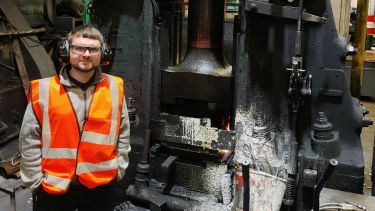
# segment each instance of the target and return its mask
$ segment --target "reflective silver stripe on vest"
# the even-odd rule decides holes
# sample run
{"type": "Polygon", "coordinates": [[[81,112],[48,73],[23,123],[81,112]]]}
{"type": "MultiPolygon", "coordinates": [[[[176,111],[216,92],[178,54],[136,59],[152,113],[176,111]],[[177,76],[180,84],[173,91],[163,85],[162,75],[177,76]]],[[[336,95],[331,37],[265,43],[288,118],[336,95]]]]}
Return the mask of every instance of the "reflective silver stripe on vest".
{"type": "MultiPolygon", "coordinates": [[[[114,133],[112,136],[112,133],[109,135],[102,134],[93,132],[85,131],[82,134],[81,142],[87,142],[96,144],[111,145],[115,145],[117,138],[117,137],[114,133]]],[[[113,124],[112,122],[111,124],[113,124]]]]}
{"type": "Polygon", "coordinates": [[[45,150],[45,154],[43,157],[43,158],[54,159],[76,159],[77,155],[77,149],[67,148],[50,148],[48,149],[43,149],[45,150]]]}
{"type": "Polygon", "coordinates": [[[114,158],[114,159],[99,163],[93,164],[95,163],[91,163],[83,162],[78,163],[76,171],[77,174],[81,173],[96,172],[111,170],[116,169],[118,165],[117,158],[114,158]]]}
{"type": "MultiPolygon", "coordinates": [[[[111,123],[110,134],[116,134],[117,124],[118,124],[119,100],[119,94],[118,89],[119,89],[117,81],[111,76],[107,77],[110,79],[110,87],[112,99],[112,119],[111,123]]],[[[117,140],[118,139],[114,140],[117,141],[117,140]]]]}
{"type": "Polygon", "coordinates": [[[50,78],[44,78],[46,79],[41,79],[39,82],[39,104],[43,112],[42,139],[42,157],[43,157],[47,156],[47,152],[50,146],[51,138],[51,131],[49,117],[48,111],[49,103],[49,92],[50,78]]]}
{"type": "Polygon", "coordinates": [[[48,184],[58,188],[62,190],[66,190],[69,185],[71,181],[70,179],[67,179],[54,176],[47,173],[45,173],[44,178],[44,182],[48,184]]]}
{"type": "Polygon", "coordinates": [[[109,75],[105,75],[108,79],[110,84],[110,88],[112,104],[112,110],[111,123],[109,135],[92,132],[87,131],[83,131],[82,137],[81,140],[83,142],[88,142],[96,144],[113,145],[115,145],[117,141],[118,137],[116,134],[117,126],[118,122],[119,106],[119,99],[118,84],[116,80],[111,76],[109,75]]]}

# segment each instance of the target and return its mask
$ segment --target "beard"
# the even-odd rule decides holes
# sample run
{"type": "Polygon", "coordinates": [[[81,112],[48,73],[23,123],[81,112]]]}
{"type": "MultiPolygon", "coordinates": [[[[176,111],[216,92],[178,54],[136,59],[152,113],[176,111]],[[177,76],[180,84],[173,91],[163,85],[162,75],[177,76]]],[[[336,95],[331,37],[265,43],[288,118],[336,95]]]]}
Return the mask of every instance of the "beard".
{"type": "Polygon", "coordinates": [[[91,65],[91,67],[80,67],[80,65],[78,64],[71,64],[71,66],[75,69],[80,72],[88,73],[92,71],[94,71],[99,67],[97,66],[91,65]]]}

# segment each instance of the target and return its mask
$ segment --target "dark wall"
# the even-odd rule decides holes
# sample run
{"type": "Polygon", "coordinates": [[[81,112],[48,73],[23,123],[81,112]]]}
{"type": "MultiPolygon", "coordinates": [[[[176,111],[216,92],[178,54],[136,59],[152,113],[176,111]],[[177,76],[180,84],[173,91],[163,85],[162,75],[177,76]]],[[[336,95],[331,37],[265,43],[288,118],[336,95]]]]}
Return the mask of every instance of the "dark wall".
{"type": "Polygon", "coordinates": [[[125,180],[120,183],[121,191],[125,191],[125,187],[133,182],[135,174],[135,168],[142,150],[144,132],[149,118],[150,110],[150,98],[152,90],[151,78],[152,72],[153,53],[152,49],[153,41],[152,34],[153,24],[153,15],[151,1],[147,0],[143,1],[137,0],[115,0],[111,1],[97,0],[93,2],[94,15],[92,21],[94,25],[98,26],[101,31],[105,36],[107,43],[113,50],[113,61],[110,65],[103,67],[104,71],[123,78],[125,85],[125,94],[127,99],[131,98],[135,99],[136,118],[135,121],[131,121],[131,144],[132,150],[129,155],[130,159],[130,164],[127,170],[125,180]]]}

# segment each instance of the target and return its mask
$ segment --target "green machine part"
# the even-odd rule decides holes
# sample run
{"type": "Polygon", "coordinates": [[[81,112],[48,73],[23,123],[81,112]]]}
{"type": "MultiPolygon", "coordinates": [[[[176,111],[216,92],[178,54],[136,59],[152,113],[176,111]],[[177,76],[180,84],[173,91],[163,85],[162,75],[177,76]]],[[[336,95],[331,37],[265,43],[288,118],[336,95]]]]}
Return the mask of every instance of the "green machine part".
{"type": "Polygon", "coordinates": [[[90,13],[89,8],[92,2],[90,1],[92,0],[84,0],[85,9],[84,10],[83,19],[83,23],[86,24],[90,23],[90,13]]]}

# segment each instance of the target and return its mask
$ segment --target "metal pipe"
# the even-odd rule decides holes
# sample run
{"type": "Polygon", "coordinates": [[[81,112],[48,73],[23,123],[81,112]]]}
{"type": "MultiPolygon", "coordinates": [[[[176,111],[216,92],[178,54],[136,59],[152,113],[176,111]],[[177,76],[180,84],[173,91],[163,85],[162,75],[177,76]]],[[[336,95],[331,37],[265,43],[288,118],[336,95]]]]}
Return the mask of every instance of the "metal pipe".
{"type": "Polygon", "coordinates": [[[249,169],[249,165],[242,165],[242,170],[244,185],[243,205],[243,211],[249,211],[250,197],[250,182],[249,169]]]}
{"type": "Polygon", "coordinates": [[[302,56],[302,23],[303,4],[303,0],[300,0],[299,3],[299,8],[298,6],[299,11],[298,11],[299,13],[297,26],[297,30],[295,46],[295,55],[298,56],[302,56]]]}
{"type": "Polygon", "coordinates": [[[151,131],[150,129],[146,129],[145,132],[143,147],[143,149],[141,161],[148,161],[148,155],[150,140],[151,131]]]}
{"type": "Polygon", "coordinates": [[[319,206],[320,193],[324,186],[327,180],[329,179],[333,172],[335,168],[338,164],[338,161],[335,159],[331,159],[329,163],[329,164],[321,177],[318,182],[316,186],[315,184],[313,195],[313,211],[319,211],[319,206]]]}
{"type": "Polygon", "coordinates": [[[151,95],[149,100],[147,103],[147,108],[150,114],[146,114],[146,128],[150,128],[150,122],[152,118],[156,118],[160,109],[160,104],[159,97],[160,95],[159,90],[161,90],[160,83],[161,78],[160,57],[160,30],[162,25],[160,11],[158,3],[154,0],[151,0],[153,11],[153,26],[152,34],[153,38],[152,49],[153,53],[152,68],[153,68],[151,74],[150,83],[151,95]],[[152,107],[151,104],[156,104],[152,107]]]}
{"type": "Polygon", "coordinates": [[[368,10],[369,0],[358,0],[357,5],[356,22],[354,38],[355,38],[354,47],[358,50],[357,54],[353,55],[352,60],[352,66],[351,75],[350,88],[352,96],[359,99],[361,95],[361,89],[363,77],[363,69],[365,57],[365,48],[366,34],[367,22],[368,10]]]}
{"type": "Polygon", "coordinates": [[[183,0],[176,0],[171,3],[172,5],[171,21],[170,28],[170,50],[170,65],[175,66],[180,64],[181,60],[181,54],[182,50],[181,46],[182,42],[182,28],[183,6],[183,0]]]}
{"type": "Polygon", "coordinates": [[[146,129],[145,132],[145,136],[144,140],[142,156],[139,162],[136,167],[136,171],[137,173],[135,176],[135,184],[138,189],[145,187],[148,187],[149,181],[148,177],[150,170],[150,166],[148,160],[148,155],[150,139],[151,130],[150,129],[146,129]]]}

